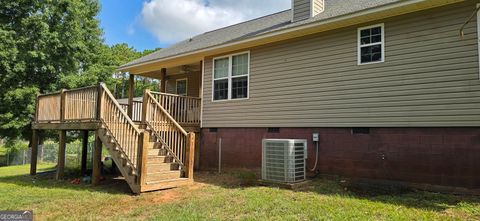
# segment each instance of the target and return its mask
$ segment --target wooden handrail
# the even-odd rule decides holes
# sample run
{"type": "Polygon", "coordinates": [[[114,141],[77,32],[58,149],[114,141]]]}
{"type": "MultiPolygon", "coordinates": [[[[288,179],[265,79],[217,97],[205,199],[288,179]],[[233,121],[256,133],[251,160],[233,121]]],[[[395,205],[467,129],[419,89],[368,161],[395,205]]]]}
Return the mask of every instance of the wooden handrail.
{"type": "Polygon", "coordinates": [[[157,92],[151,92],[151,94],[155,99],[180,125],[184,125],[195,126],[200,125],[201,118],[200,120],[201,99],[197,97],[185,96],[180,95],[157,92]]]}
{"type": "Polygon", "coordinates": [[[143,143],[144,133],[139,130],[128,116],[124,109],[120,105],[105,85],[101,84],[98,91],[102,95],[98,97],[101,102],[99,108],[99,118],[102,122],[105,128],[110,134],[120,151],[125,157],[127,161],[131,166],[134,173],[141,174],[143,169],[141,157],[144,153],[143,148],[143,143]]]}
{"type": "Polygon", "coordinates": [[[116,107],[117,107],[120,112],[126,119],[129,124],[132,125],[135,130],[135,132],[140,133],[142,133],[133,125],[135,125],[133,121],[128,117],[128,115],[122,108],[118,102],[111,93],[105,85],[106,84],[102,83],[100,84],[103,89],[103,90],[107,95],[113,102],[116,107]]]}
{"type": "Polygon", "coordinates": [[[170,114],[166,111],[154,97],[150,94],[148,94],[148,95],[157,106],[166,116],[186,137],[188,133],[182,128],[170,114]]]}
{"type": "Polygon", "coordinates": [[[154,133],[158,140],[180,166],[181,170],[185,172],[187,176],[190,169],[185,167],[189,165],[188,162],[187,150],[189,142],[189,135],[161,105],[152,95],[148,90],[145,91],[144,102],[143,121],[150,129],[154,133]]]}
{"type": "Polygon", "coordinates": [[[191,99],[200,100],[202,99],[198,97],[188,96],[175,94],[167,93],[152,91],[149,93],[154,94],[163,95],[175,97],[187,98],[191,99]]]}

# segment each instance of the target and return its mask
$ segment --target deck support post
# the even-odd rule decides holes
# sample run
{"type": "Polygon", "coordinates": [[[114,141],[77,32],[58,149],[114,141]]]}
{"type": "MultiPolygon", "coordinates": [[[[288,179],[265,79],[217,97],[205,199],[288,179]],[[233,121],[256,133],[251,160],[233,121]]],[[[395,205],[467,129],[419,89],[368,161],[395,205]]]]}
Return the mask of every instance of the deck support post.
{"type": "Polygon", "coordinates": [[[148,146],[150,138],[150,135],[148,131],[145,131],[140,134],[139,139],[139,146],[138,144],[139,149],[139,153],[137,162],[138,166],[137,165],[138,171],[138,178],[137,183],[141,186],[145,184],[146,182],[146,176],[147,172],[146,169],[146,165],[148,154],[148,146]]]}
{"type": "Polygon", "coordinates": [[[130,118],[132,118],[133,112],[133,101],[135,94],[134,96],[135,84],[134,77],[136,77],[132,74],[129,74],[129,81],[128,100],[128,104],[127,113],[130,118]]]}
{"type": "Polygon", "coordinates": [[[83,130],[82,133],[82,147],[81,164],[81,176],[86,175],[87,165],[88,146],[88,139],[89,131],[87,130],[83,130]]]}
{"type": "Polygon", "coordinates": [[[160,92],[165,93],[166,91],[166,68],[162,68],[161,71],[161,85],[160,92]]]}
{"type": "Polygon", "coordinates": [[[30,175],[36,175],[37,167],[37,161],[39,140],[38,136],[39,136],[38,130],[32,130],[31,150],[31,158],[30,175]]]}
{"type": "Polygon", "coordinates": [[[186,176],[188,179],[192,180],[193,178],[194,159],[195,147],[195,133],[193,132],[189,132],[187,136],[186,156],[185,168],[186,176]]]}
{"type": "Polygon", "coordinates": [[[92,178],[92,185],[97,185],[100,183],[101,171],[101,167],[102,147],[102,142],[100,138],[99,130],[97,130],[95,136],[95,141],[93,159],[92,178]]]}
{"type": "Polygon", "coordinates": [[[66,152],[66,130],[60,130],[59,135],[59,148],[58,153],[57,166],[56,179],[59,180],[63,179],[64,175],[65,162],[66,152]]]}

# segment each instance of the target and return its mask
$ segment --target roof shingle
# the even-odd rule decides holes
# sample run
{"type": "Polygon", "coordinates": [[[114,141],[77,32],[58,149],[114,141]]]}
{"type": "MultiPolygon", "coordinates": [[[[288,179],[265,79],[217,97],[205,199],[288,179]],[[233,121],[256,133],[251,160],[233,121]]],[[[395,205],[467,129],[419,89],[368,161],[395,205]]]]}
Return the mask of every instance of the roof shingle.
{"type": "Polygon", "coordinates": [[[283,30],[326,20],[340,16],[346,15],[381,6],[402,1],[403,0],[325,0],[325,11],[312,18],[295,22],[291,22],[291,10],[287,10],[262,17],[208,32],[204,33],[183,41],[177,43],[167,48],[159,50],[155,52],[130,62],[121,66],[121,68],[127,67],[155,60],[171,57],[211,47],[233,42],[250,38],[272,32],[283,30]]]}

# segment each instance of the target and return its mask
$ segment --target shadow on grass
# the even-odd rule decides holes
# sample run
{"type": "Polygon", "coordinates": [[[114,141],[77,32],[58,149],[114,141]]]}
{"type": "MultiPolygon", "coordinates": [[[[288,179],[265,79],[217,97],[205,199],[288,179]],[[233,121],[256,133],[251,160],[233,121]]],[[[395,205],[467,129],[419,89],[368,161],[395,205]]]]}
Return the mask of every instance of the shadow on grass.
{"type": "Polygon", "coordinates": [[[24,187],[33,187],[45,189],[64,189],[81,191],[100,192],[112,194],[133,195],[128,185],[122,177],[110,175],[105,176],[97,187],[82,182],[82,177],[79,169],[75,168],[66,168],[65,171],[64,179],[60,180],[55,180],[56,167],[51,167],[38,170],[37,175],[33,176],[26,174],[4,176],[0,176],[0,183],[5,183],[12,184],[24,187]],[[71,182],[75,179],[80,179],[80,184],[75,184],[71,182]]]}
{"type": "MultiPolygon", "coordinates": [[[[480,197],[476,196],[458,195],[420,191],[400,185],[391,185],[353,181],[347,181],[339,179],[335,180],[323,178],[315,178],[309,183],[293,190],[288,191],[311,193],[334,196],[344,198],[351,198],[365,200],[382,203],[430,211],[441,212],[453,207],[459,207],[465,204],[480,205],[480,197]]],[[[195,182],[203,183],[222,187],[223,188],[229,188],[242,189],[260,187],[258,180],[258,171],[254,172],[246,170],[233,170],[220,174],[213,172],[200,172],[196,174],[195,182]]],[[[273,186],[269,188],[279,188],[273,186]]]]}

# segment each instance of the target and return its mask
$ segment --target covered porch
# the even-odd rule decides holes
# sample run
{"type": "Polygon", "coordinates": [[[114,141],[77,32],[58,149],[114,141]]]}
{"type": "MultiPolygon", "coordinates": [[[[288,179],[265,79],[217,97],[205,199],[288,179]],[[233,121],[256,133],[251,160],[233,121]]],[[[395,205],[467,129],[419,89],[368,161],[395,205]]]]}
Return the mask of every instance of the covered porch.
{"type": "Polygon", "coordinates": [[[135,77],[139,76],[159,80],[159,92],[151,92],[159,102],[181,126],[188,131],[199,132],[201,123],[201,105],[202,83],[202,61],[181,65],[173,66],[156,70],[139,73],[129,72],[128,94],[128,98],[118,99],[119,104],[127,113],[130,118],[135,122],[141,122],[142,110],[142,98],[134,95],[139,93],[135,89],[135,77]]]}

